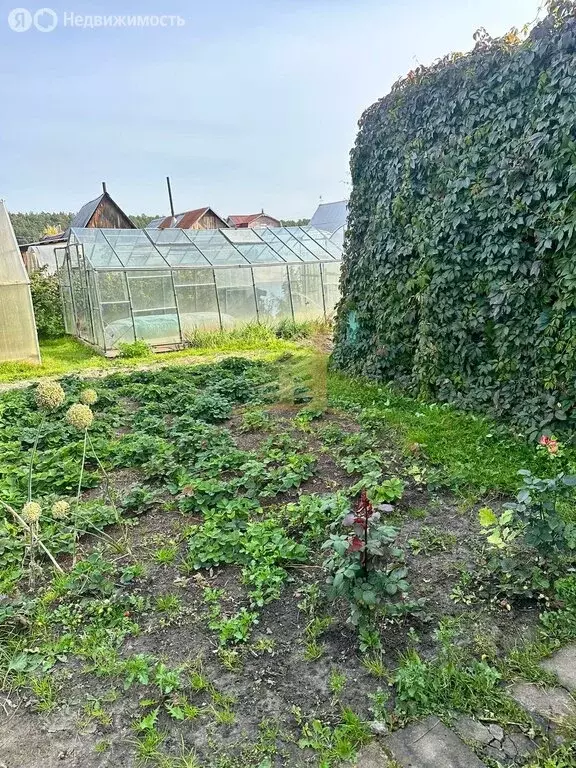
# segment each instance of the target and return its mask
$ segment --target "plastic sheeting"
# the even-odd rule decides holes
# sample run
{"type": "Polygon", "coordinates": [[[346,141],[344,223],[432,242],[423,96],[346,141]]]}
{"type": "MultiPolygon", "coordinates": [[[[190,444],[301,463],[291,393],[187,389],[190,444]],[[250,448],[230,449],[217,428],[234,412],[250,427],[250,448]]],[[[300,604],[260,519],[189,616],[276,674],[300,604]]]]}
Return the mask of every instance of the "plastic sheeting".
{"type": "Polygon", "coordinates": [[[33,308],[28,277],[4,202],[0,200],[0,361],[17,360],[37,363],[41,363],[33,308]]]}

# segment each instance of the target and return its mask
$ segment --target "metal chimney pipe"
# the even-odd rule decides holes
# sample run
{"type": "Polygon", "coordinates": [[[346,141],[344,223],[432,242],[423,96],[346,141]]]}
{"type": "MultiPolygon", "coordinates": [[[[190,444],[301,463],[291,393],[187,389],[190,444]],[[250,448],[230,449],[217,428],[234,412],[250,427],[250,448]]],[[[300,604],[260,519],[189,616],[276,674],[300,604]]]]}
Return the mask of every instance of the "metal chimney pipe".
{"type": "Polygon", "coordinates": [[[174,220],[175,216],[172,194],[171,185],[169,176],[167,176],[166,179],[168,191],[171,214],[171,215],[174,220]]]}

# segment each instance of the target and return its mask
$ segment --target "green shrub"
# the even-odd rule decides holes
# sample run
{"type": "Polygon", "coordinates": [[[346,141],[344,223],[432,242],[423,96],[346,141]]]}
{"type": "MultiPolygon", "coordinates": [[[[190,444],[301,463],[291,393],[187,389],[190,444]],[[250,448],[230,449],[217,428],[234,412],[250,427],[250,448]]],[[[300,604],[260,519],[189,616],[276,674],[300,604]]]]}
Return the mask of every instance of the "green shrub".
{"type": "Polygon", "coordinates": [[[30,285],[37,330],[40,338],[56,338],[65,334],[62,306],[58,278],[47,273],[47,266],[33,273],[30,279],[30,285]]]}
{"type": "Polygon", "coordinates": [[[275,329],[275,333],[278,338],[289,340],[295,340],[309,337],[312,333],[313,327],[312,323],[303,321],[303,323],[288,319],[284,319],[278,323],[275,329]]]}
{"type": "Polygon", "coordinates": [[[534,438],[545,428],[560,434],[576,426],[576,320],[574,195],[576,188],[576,145],[571,114],[576,92],[573,64],[576,42],[575,3],[571,0],[555,0],[547,4],[552,13],[521,43],[513,33],[494,41],[484,33],[471,53],[446,57],[428,68],[418,67],[364,113],[351,162],[353,182],[333,361],[343,369],[396,383],[414,393],[511,420],[534,438]]]}
{"type": "Polygon", "coordinates": [[[152,352],[150,345],[146,342],[142,340],[138,340],[130,343],[129,342],[119,343],[118,347],[120,352],[120,357],[132,359],[133,358],[137,358],[149,356],[152,352]]]}

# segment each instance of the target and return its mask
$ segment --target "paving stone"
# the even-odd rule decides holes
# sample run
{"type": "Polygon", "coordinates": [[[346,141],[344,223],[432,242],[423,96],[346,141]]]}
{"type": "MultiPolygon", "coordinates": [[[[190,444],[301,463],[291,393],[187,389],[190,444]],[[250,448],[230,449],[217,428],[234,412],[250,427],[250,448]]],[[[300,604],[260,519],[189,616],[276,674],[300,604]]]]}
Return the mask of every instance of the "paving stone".
{"type": "Polygon", "coordinates": [[[541,667],[548,671],[556,674],[561,684],[570,691],[576,692],[576,644],[572,644],[561,649],[549,658],[541,662],[541,667]]]}
{"type": "Polygon", "coordinates": [[[461,716],[456,722],[454,726],[455,730],[462,739],[484,745],[490,744],[494,738],[487,727],[470,717],[465,716],[461,716]]]}
{"type": "Polygon", "coordinates": [[[376,720],[369,722],[369,727],[372,732],[380,736],[384,736],[388,734],[389,730],[388,726],[385,721],[376,720]]]}
{"type": "Polygon", "coordinates": [[[519,704],[531,714],[537,715],[552,723],[556,723],[575,711],[575,702],[563,688],[550,688],[546,689],[533,684],[521,683],[510,688],[509,693],[519,704]]]}
{"type": "Polygon", "coordinates": [[[375,742],[372,742],[360,751],[354,764],[354,768],[385,768],[390,765],[389,759],[375,742]]]}
{"type": "Polygon", "coordinates": [[[493,739],[495,739],[500,742],[502,742],[505,736],[504,731],[499,725],[495,724],[488,725],[488,729],[492,735],[493,739]]]}
{"type": "Polygon", "coordinates": [[[501,764],[507,759],[505,754],[498,748],[494,746],[489,746],[484,749],[484,756],[493,760],[501,764]]]}
{"type": "Polygon", "coordinates": [[[506,735],[501,746],[502,752],[511,759],[513,759],[526,756],[537,749],[537,745],[526,736],[520,733],[511,733],[506,735]]]}
{"type": "Polygon", "coordinates": [[[523,733],[510,733],[507,738],[514,743],[517,756],[522,757],[527,756],[538,749],[538,745],[531,739],[523,733]]]}
{"type": "Polygon", "coordinates": [[[436,717],[429,717],[423,721],[416,723],[394,733],[384,742],[395,760],[404,768],[452,768],[486,768],[472,751],[456,734],[445,726],[436,717]]]}

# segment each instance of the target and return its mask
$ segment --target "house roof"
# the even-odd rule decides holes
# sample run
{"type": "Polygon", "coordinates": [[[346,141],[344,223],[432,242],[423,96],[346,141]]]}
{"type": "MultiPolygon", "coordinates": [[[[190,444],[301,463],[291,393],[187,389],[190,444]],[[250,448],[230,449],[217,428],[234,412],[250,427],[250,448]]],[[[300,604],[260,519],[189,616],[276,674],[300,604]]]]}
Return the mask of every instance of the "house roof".
{"type": "Polygon", "coordinates": [[[54,235],[47,235],[41,238],[40,244],[47,244],[67,241],[71,228],[84,228],[88,227],[92,218],[96,212],[100,204],[106,199],[131,223],[129,218],[106,191],[95,199],[90,201],[83,205],[79,211],[74,215],[69,226],[65,232],[54,235]]]}
{"type": "Polygon", "coordinates": [[[173,228],[190,229],[203,218],[204,215],[210,212],[225,224],[226,222],[212,209],[208,206],[188,211],[175,215],[175,217],[169,216],[153,220],[148,224],[147,229],[152,229],[161,228],[159,229],[173,228]]]}
{"type": "Polygon", "coordinates": [[[259,218],[264,217],[272,219],[279,222],[279,220],[263,211],[254,214],[242,215],[229,215],[228,220],[235,226],[249,225],[259,218]]]}
{"type": "Polygon", "coordinates": [[[348,208],[348,200],[326,203],[320,203],[310,221],[310,225],[323,231],[334,232],[339,229],[345,227],[347,218],[348,208]]]}
{"type": "Polygon", "coordinates": [[[87,227],[92,217],[96,211],[99,205],[105,197],[105,192],[102,195],[87,203],[76,213],[71,222],[70,228],[83,228],[87,227]]]}

